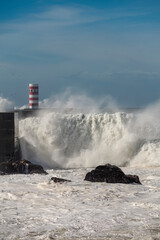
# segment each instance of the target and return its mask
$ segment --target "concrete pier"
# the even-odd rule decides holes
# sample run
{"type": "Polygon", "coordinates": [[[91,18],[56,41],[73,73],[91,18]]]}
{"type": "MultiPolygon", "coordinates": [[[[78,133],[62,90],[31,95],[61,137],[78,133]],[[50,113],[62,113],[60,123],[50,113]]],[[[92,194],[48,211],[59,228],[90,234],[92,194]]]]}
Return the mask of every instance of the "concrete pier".
{"type": "Polygon", "coordinates": [[[19,154],[19,148],[18,131],[18,117],[17,113],[11,112],[1,112],[0,115],[0,161],[6,161],[12,158],[16,158],[17,154],[19,154]]]}

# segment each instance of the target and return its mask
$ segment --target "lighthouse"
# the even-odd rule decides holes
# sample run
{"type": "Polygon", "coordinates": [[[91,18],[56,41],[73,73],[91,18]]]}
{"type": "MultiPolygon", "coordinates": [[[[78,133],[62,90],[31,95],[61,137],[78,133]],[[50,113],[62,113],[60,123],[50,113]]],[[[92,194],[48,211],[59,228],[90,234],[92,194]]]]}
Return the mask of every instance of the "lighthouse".
{"type": "Polygon", "coordinates": [[[29,108],[32,109],[37,109],[39,105],[39,85],[37,84],[29,84],[29,108]]]}

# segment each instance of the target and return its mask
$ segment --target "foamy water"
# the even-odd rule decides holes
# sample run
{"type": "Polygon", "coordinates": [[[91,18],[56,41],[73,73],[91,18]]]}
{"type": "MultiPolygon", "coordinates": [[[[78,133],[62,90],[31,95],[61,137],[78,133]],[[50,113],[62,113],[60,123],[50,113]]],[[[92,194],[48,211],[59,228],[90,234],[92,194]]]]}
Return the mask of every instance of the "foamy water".
{"type": "Polygon", "coordinates": [[[37,240],[56,239],[70,240],[68,239],[111,240],[151,240],[160,239],[160,206],[159,202],[160,196],[160,168],[122,168],[125,173],[138,174],[143,185],[135,185],[98,183],[94,183],[83,181],[85,175],[90,169],[84,169],[58,170],[49,170],[49,175],[18,175],[0,176],[0,200],[1,204],[0,209],[0,239],[10,240],[17,239],[24,240],[33,239],[37,240]],[[66,178],[72,180],[70,183],[58,184],[53,183],[49,184],[49,179],[54,176],[66,178]]]}
{"type": "Polygon", "coordinates": [[[100,164],[104,164],[107,162],[121,166],[155,167],[160,166],[160,130],[159,119],[147,117],[142,118],[144,114],[131,114],[119,112],[111,114],[107,113],[101,114],[68,114],[49,112],[37,117],[32,117],[24,119],[20,121],[20,129],[21,145],[24,158],[32,160],[34,162],[40,163],[47,168],[65,168],[94,167],[100,164]]]}

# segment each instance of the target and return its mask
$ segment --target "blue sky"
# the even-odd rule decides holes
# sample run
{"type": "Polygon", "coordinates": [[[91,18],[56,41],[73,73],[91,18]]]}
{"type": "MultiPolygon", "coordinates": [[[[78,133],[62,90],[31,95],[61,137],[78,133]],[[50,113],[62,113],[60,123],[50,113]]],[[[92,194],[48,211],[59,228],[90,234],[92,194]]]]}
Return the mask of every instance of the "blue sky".
{"type": "Polygon", "coordinates": [[[123,107],[136,107],[143,106],[160,98],[160,0],[107,0],[103,1],[87,0],[67,1],[57,0],[1,0],[0,6],[0,95],[14,101],[18,105],[22,105],[28,103],[28,83],[39,83],[40,87],[40,100],[44,99],[56,94],[61,94],[69,88],[71,93],[78,94],[85,93],[96,100],[109,95],[123,107]]]}

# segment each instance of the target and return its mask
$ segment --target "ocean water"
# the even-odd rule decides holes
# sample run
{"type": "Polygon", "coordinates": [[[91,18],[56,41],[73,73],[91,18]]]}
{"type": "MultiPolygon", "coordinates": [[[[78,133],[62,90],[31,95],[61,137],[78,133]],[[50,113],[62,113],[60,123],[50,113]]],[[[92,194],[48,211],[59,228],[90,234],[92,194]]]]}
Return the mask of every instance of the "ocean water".
{"type": "Polygon", "coordinates": [[[69,114],[50,112],[43,112],[40,116],[27,118],[20,121],[19,132],[23,157],[35,163],[41,164],[47,171],[49,175],[18,175],[0,176],[0,239],[37,239],[66,239],[121,240],[156,240],[160,239],[160,127],[160,112],[158,106],[152,106],[138,113],[127,113],[118,111],[114,113],[90,113],[86,114],[80,113],[69,114]],[[131,185],[119,184],[93,183],[84,181],[85,174],[97,165],[106,163],[115,164],[121,167],[126,174],[135,174],[139,176],[142,185],[131,184],[131,185]],[[72,182],[61,184],[49,183],[50,178],[54,176],[70,179],[72,182]]]}
{"type": "Polygon", "coordinates": [[[20,128],[19,130],[21,146],[24,158],[29,159],[36,163],[41,163],[46,168],[69,168],[94,167],[98,164],[104,164],[108,162],[120,166],[143,167],[160,167],[160,112],[153,111],[146,111],[139,113],[125,113],[125,112],[85,114],[81,113],[68,114],[52,112],[45,112],[40,115],[41,116],[26,118],[20,121],[20,128]]]}
{"type": "Polygon", "coordinates": [[[82,168],[63,170],[48,170],[49,174],[44,176],[35,174],[33,175],[18,175],[0,176],[0,239],[9,240],[48,239],[62,239],[68,240],[72,239],[95,240],[137,240],[141,239],[146,240],[160,240],[160,168],[126,168],[122,168],[125,173],[138,174],[143,185],[136,185],[96,183],[87,182],[83,180],[85,175],[90,169],[82,168]],[[66,178],[72,180],[72,182],[61,184],[49,183],[50,178],[54,176],[66,178]]]}

